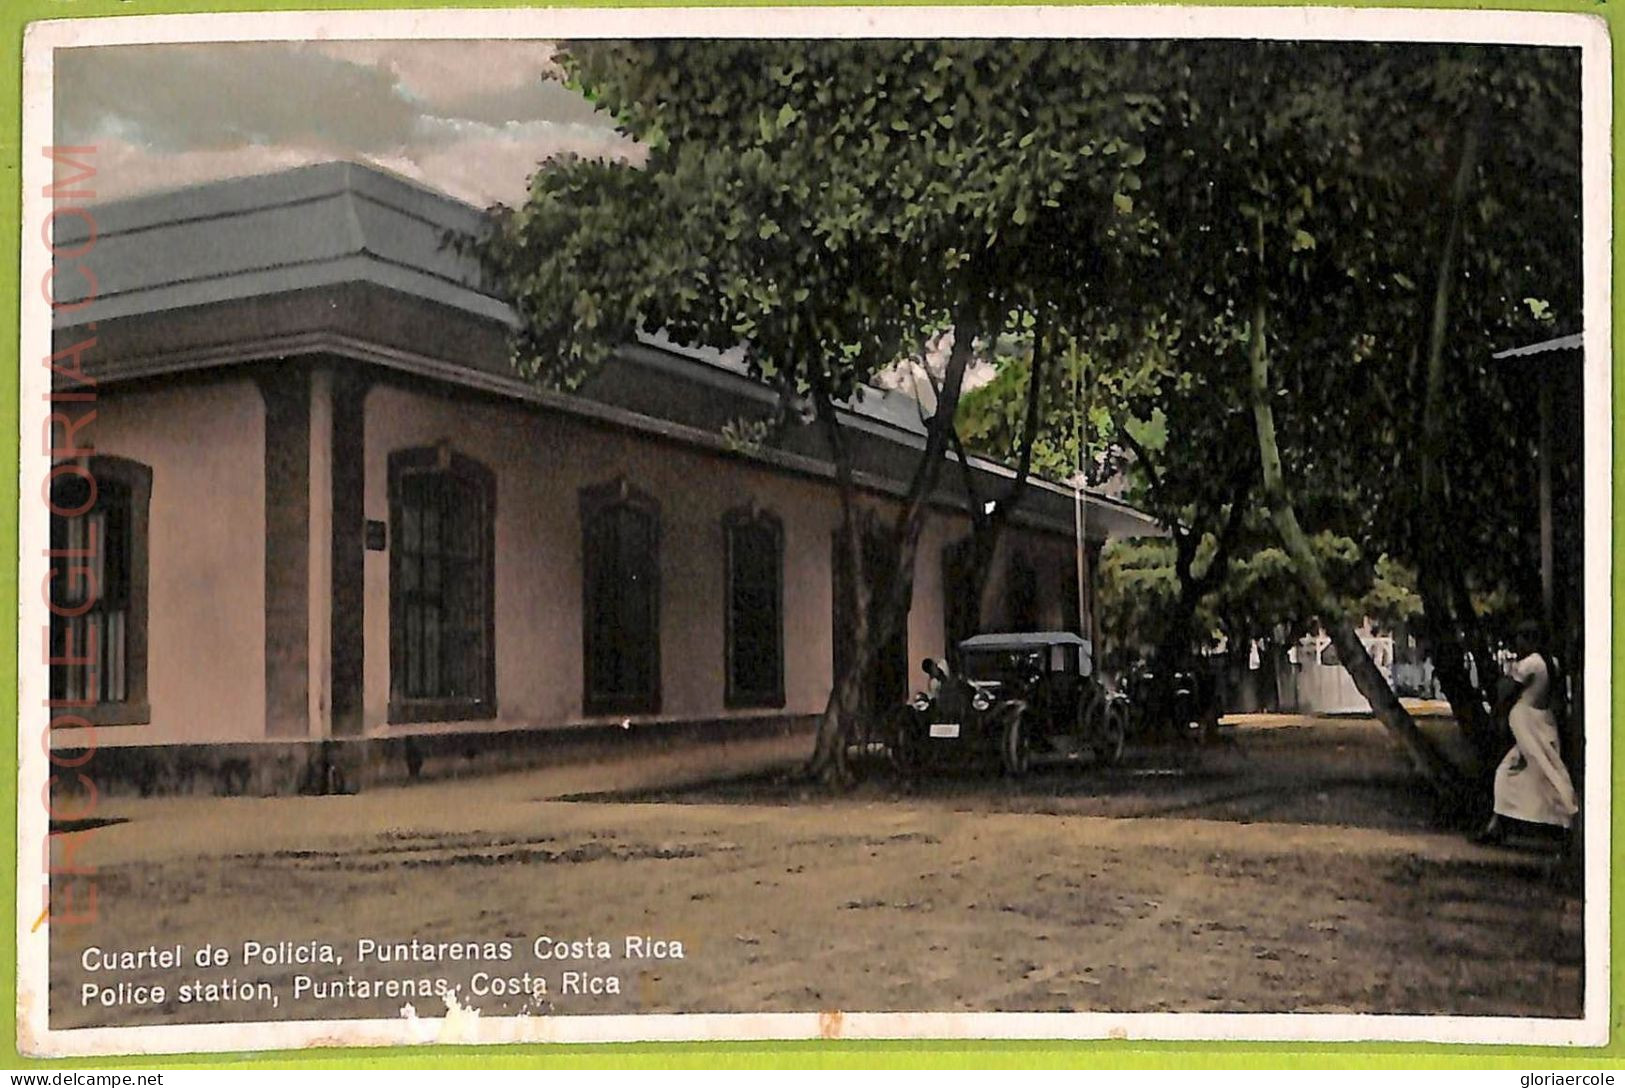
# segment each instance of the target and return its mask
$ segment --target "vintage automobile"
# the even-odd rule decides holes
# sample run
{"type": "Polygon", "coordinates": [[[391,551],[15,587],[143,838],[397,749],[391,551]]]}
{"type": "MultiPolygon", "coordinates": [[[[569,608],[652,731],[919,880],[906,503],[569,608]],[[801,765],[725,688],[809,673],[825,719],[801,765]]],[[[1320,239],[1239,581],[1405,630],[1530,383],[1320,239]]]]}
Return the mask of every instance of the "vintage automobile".
{"type": "Polygon", "coordinates": [[[1135,736],[1204,743],[1218,730],[1217,706],[1211,681],[1204,683],[1203,675],[1182,669],[1160,674],[1146,666],[1131,672],[1126,679],[1125,692],[1131,702],[1130,724],[1135,736]]]}
{"type": "Polygon", "coordinates": [[[1114,765],[1123,755],[1129,713],[1126,700],[1107,691],[1096,678],[1090,642],[1071,632],[1050,631],[977,635],[958,644],[959,673],[951,673],[943,662],[927,658],[922,666],[931,683],[896,714],[891,747],[900,770],[908,774],[947,764],[997,760],[1009,776],[1024,776],[1035,761],[1091,759],[1097,765],[1114,765]]]}

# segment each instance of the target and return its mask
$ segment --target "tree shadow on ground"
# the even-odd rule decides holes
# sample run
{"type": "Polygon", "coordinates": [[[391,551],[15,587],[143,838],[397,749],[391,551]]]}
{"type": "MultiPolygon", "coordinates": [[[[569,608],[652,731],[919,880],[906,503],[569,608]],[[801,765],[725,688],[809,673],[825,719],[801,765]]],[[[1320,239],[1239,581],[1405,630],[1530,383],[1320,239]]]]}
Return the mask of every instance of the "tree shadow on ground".
{"type": "MultiPolygon", "coordinates": [[[[1045,764],[1018,780],[1002,775],[994,765],[949,767],[904,778],[890,768],[879,754],[857,763],[862,777],[850,790],[832,792],[819,787],[794,765],[746,775],[717,776],[670,787],[567,795],[561,800],[606,803],[733,804],[765,806],[905,802],[971,813],[1016,813],[1134,819],[1178,818],[1230,822],[1345,826],[1388,831],[1432,832],[1453,828],[1451,813],[1413,770],[1379,725],[1369,719],[1314,719],[1268,728],[1225,728],[1212,743],[1132,747],[1118,766],[1104,768],[1085,761],[1045,764]]],[[[1523,836],[1513,846],[1549,852],[1555,845],[1540,836],[1523,836]]]]}

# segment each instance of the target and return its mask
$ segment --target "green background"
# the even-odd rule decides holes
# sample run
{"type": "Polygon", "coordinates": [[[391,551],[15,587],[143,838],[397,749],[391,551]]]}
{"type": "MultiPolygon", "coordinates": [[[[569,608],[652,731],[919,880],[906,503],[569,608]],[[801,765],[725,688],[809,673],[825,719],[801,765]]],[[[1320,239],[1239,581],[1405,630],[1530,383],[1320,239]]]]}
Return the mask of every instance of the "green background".
{"type": "MultiPolygon", "coordinates": [[[[1030,1067],[1073,1066],[1158,1069],[1291,1067],[1540,1069],[1620,1068],[1625,1057],[1625,955],[1625,883],[1617,864],[1612,875],[1610,1044],[1600,1049],[1352,1043],[1342,1044],[1102,1041],[1060,1042],[890,1042],[830,1041],[716,1044],[434,1046],[188,1056],[74,1059],[45,1062],[22,1058],[16,1052],[16,934],[10,922],[0,927],[0,970],[5,974],[0,1012],[0,1066],[111,1069],[486,1067],[494,1068],[733,1067],[1030,1067]]],[[[22,40],[28,22],[46,19],[224,11],[549,7],[568,5],[504,4],[496,0],[246,0],[0,0],[0,48],[4,49],[5,78],[0,94],[0,206],[4,208],[0,295],[10,301],[0,307],[0,418],[8,421],[8,437],[0,445],[0,572],[0,614],[17,614],[17,471],[19,290],[22,40]]],[[[1401,0],[1338,0],[1337,6],[1576,12],[1602,17],[1613,29],[1625,2],[1412,2],[1401,0]]],[[[16,726],[16,623],[0,623],[0,714],[16,726]]],[[[16,899],[16,805],[12,797],[0,810],[7,855],[1,866],[8,918],[16,899]]],[[[17,738],[0,740],[0,781],[16,784],[17,738]]],[[[1611,299],[1614,328],[1613,386],[1625,380],[1618,330],[1622,295],[1611,299]]],[[[1614,116],[1625,115],[1620,47],[1611,52],[1614,116]]],[[[1620,611],[1616,605],[1612,621],[1615,676],[1625,650],[1620,611]]],[[[1621,691],[1612,692],[1613,751],[1622,751],[1621,691]]],[[[1616,181],[1612,257],[1616,264],[1624,248],[1616,181]]],[[[1611,814],[1613,843],[1625,842],[1625,822],[1617,800],[1611,814]]],[[[572,6],[679,6],[608,1],[572,6]]],[[[1616,158],[1622,144],[1617,123],[1609,139],[1616,158]]],[[[1620,479],[1613,481],[1614,508],[1622,506],[1620,479]]],[[[1620,558],[1611,562],[1610,583],[1618,582],[1620,558]]],[[[1625,784],[1615,770],[1615,790],[1625,784]]],[[[1616,523],[1612,544],[1621,543],[1616,523]]]]}

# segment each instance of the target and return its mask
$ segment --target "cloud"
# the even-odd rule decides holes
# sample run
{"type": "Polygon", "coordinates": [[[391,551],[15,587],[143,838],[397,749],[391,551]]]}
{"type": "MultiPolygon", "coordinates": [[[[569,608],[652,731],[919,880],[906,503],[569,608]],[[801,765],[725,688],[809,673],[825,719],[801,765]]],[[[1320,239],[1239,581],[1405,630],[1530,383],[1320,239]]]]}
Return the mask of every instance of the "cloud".
{"type": "Polygon", "coordinates": [[[515,205],[524,200],[529,178],[541,161],[566,153],[585,158],[612,158],[641,163],[645,150],[610,131],[544,121],[512,126],[468,126],[457,140],[423,147],[413,158],[420,180],[477,205],[500,203],[515,205]]]}
{"type": "Polygon", "coordinates": [[[101,47],[58,51],[56,73],[57,141],[69,144],[94,144],[103,150],[102,195],[112,197],[335,159],[375,162],[477,204],[518,202],[537,163],[560,153],[639,160],[643,153],[586,100],[546,75],[554,71],[552,43],[536,41],[385,41],[224,43],[101,47]]]}
{"type": "MultiPolygon", "coordinates": [[[[884,390],[902,393],[918,401],[928,415],[936,410],[936,389],[943,379],[953,343],[953,334],[951,330],[932,338],[918,354],[899,360],[878,372],[873,379],[873,384],[884,390]]],[[[997,365],[979,352],[968,362],[961,384],[961,394],[969,393],[992,381],[997,375],[997,365]]]]}
{"type": "Polygon", "coordinates": [[[179,152],[249,145],[272,145],[317,141],[368,151],[400,144],[409,134],[418,109],[395,92],[395,81],[387,71],[348,63],[297,46],[280,43],[214,43],[203,45],[101,47],[61,51],[56,63],[58,138],[78,145],[114,134],[158,152],[179,152]]]}
{"type": "Polygon", "coordinates": [[[292,147],[250,146],[156,154],[147,148],[116,137],[96,140],[94,189],[98,200],[118,199],[143,193],[228,178],[282,170],[332,158],[292,147]]]}
{"type": "Polygon", "coordinates": [[[560,74],[554,61],[555,45],[544,41],[398,41],[379,40],[317,43],[307,47],[337,59],[386,71],[393,75],[399,93],[420,105],[424,112],[497,124],[510,121],[545,120],[609,127],[610,122],[580,95],[546,76],[560,74]]]}

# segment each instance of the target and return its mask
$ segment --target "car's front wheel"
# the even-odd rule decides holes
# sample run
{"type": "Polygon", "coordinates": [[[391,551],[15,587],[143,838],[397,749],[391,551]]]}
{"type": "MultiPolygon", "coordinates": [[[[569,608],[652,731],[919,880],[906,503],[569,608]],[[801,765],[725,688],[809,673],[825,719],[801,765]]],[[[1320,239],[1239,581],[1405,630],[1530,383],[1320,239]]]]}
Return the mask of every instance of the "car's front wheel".
{"type": "Polygon", "coordinates": [[[1005,773],[1010,777],[1017,778],[1025,776],[1031,768],[1031,736],[1023,714],[1017,713],[1011,715],[1004,725],[1001,748],[1001,759],[1005,773]]]}
{"type": "Polygon", "coordinates": [[[1119,702],[1105,707],[1104,719],[1098,740],[1096,750],[1098,761],[1103,766],[1115,766],[1121,761],[1126,747],[1127,725],[1127,711],[1119,702]]]}

